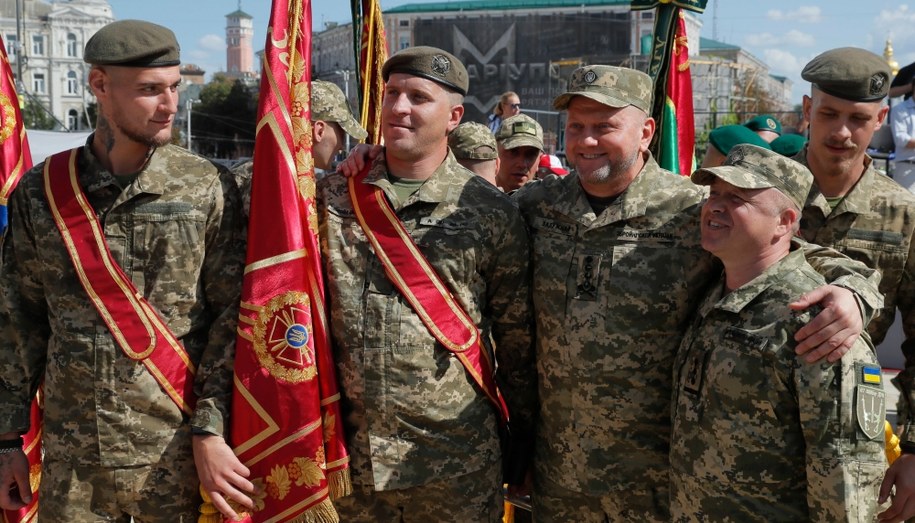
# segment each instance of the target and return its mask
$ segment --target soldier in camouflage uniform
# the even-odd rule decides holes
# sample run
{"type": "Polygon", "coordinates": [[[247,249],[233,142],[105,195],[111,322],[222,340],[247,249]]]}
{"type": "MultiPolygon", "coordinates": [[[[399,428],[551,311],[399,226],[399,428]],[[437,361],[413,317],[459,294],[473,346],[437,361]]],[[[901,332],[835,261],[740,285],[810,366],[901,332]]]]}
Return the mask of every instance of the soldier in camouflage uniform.
{"type": "MultiPolygon", "coordinates": [[[[246,471],[223,438],[228,421],[237,310],[244,259],[239,193],[230,173],[207,160],[169,144],[178,97],[176,88],[180,80],[178,48],[173,32],[163,27],[139,21],[118,21],[101,28],[86,45],[85,59],[91,66],[88,82],[99,102],[97,129],[77,155],[78,183],[101,222],[104,237],[114,259],[181,342],[196,370],[194,389],[198,399],[192,419],[186,417],[142,363],[125,356],[84,289],[55,224],[43,186],[42,163],[25,174],[10,202],[11,227],[3,247],[3,270],[0,276],[0,333],[4,354],[0,368],[0,440],[16,439],[29,428],[29,404],[39,384],[43,383],[43,470],[41,478],[39,516],[42,521],[85,521],[192,522],[197,520],[200,483],[227,514],[234,515],[218,491],[248,504],[251,500],[237,492],[254,490],[246,471]]],[[[20,451],[0,454],[0,506],[13,510],[30,497],[26,458],[20,451]],[[19,496],[9,494],[12,485],[18,485],[19,496]]]]}
{"type": "MultiPolygon", "coordinates": [[[[356,217],[345,177],[334,172],[318,182],[318,210],[330,308],[330,320],[349,447],[354,494],[334,502],[343,522],[415,521],[499,522],[502,512],[500,449],[497,416],[486,396],[477,388],[458,359],[436,341],[384,271],[356,217]]],[[[460,122],[467,85],[466,69],[455,57],[437,48],[413,47],[393,55],[381,69],[387,85],[382,106],[383,153],[372,163],[364,179],[354,181],[380,187],[416,245],[481,331],[484,349],[498,362],[497,376],[519,433],[531,434],[536,393],[530,310],[527,232],[517,207],[492,185],[459,165],[448,149],[447,136],[460,122]]]]}
{"type": "MultiPolygon", "coordinates": [[[[804,115],[810,122],[810,143],[794,158],[811,170],[816,181],[803,210],[800,234],[806,240],[835,249],[880,271],[882,275],[879,288],[884,297],[884,306],[880,313],[867,327],[875,346],[881,343],[899,311],[905,336],[902,350],[905,357],[905,368],[894,381],[901,391],[899,411],[904,423],[902,446],[904,454],[915,454],[915,421],[911,418],[915,403],[915,233],[915,196],[875,169],[873,161],[865,152],[877,129],[885,123],[887,108],[884,101],[890,86],[890,70],[884,58],[865,50],[856,48],[840,48],[824,52],[805,66],[801,76],[812,83],[811,95],[803,98],[804,115]]],[[[912,480],[898,482],[893,505],[886,516],[899,518],[906,503],[915,500],[915,489],[901,487],[915,480],[915,456],[906,455],[892,465],[884,493],[888,493],[898,471],[911,469],[912,480]]],[[[915,516],[915,508],[909,509],[905,518],[915,516]]]]}
{"type": "MultiPolygon", "coordinates": [[[[664,521],[668,519],[668,462],[672,368],[677,345],[706,287],[720,271],[713,258],[700,247],[698,233],[699,209],[705,193],[686,179],[661,169],[648,151],[655,123],[648,115],[653,84],[648,76],[632,69],[595,65],[577,69],[570,78],[569,91],[556,99],[554,107],[567,110],[567,154],[577,170],[564,177],[551,177],[529,183],[514,195],[532,232],[533,285],[540,406],[534,456],[534,511],[538,522],[664,521]]],[[[874,282],[842,271],[848,260],[831,262],[828,257],[817,260],[818,267],[831,281],[859,289],[871,311],[882,304],[874,282]]],[[[845,310],[858,315],[856,302],[847,298],[845,310]]],[[[877,276],[859,264],[851,264],[867,275],[877,276]]]]}
{"type": "Polygon", "coordinates": [[[459,164],[480,176],[496,187],[496,176],[500,166],[499,152],[495,138],[487,126],[476,122],[464,122],[448,135],[448,145],[459,164]]]}
{"type": "Polygon", "coordinates": [[[537,121],[524,114],[519,114],[505,119],[495,135],[498,145],[498,151],[500,159],[500,167],[496,177],[497,186],[507,193],[514,191],[535,178],[539,167],[539,160],[544,149],[542,128],[537,121]]]}
{"type": "MultiPolygon", "coordinates": [[[[367,133],[355,119],[350,106],[343,92],[333,83],[314,79],[311,83],[311,117],[314,167],[326,171],[330,170],[334,157],[344,148],[346,134],[358,140],[366,139],[367,133]]],[[[232,170],[242,191],[243,204],[246,216],[250,205],[250,185],[253,172],[253,160],[249,160],[233,168],[232,170]]]]}
{"type": "Polygon", "coordinates": [[[751,145],[738,145],[732,150],[723,166],[699,170],[692,175],[693,183],[712,186],[701,216],[702,246],[723,262],[724,274],[703,299],[681,343],[675,364],[671,444],[671,515],[673,521],[876,521],[878,490],[886,465],[884,445],[885,394],[873,346],[864,335],[839,362],[807,364],[796,357],[794,333],[813,318],[813,309],[799,313],[789,310],[786,303],[825,284],[822,276],[813,270],[792,238],[799,225],[801,211],[812,184],[812,174],[801,165],[770,150],[751,145]]]}

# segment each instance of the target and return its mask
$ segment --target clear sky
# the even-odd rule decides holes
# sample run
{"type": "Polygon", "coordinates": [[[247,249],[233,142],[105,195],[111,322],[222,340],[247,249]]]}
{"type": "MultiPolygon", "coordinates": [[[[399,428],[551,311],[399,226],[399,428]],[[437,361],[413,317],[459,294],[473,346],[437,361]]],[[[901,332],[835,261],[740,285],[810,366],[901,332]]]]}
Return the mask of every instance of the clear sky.
{"type": "MultiPolygon", "coordinates": [[[[896,59],[902,66],[915,60],[915,0],[910,3],[888,0],[709,0],[707,11],[699,17],[703,23],[702,35],[742,47],[770,65],[772,73],[789,77],[795,84],[793,101],[799,102],[808,85],[800,79],[800,71],[805,63],[821,52],[834,47],[851,46],[861,47],[882,54],[886,39],[891,37],[896,59]]],[[[182,48],[183,62],[199,64],[209,74],[225,69],[225,15],[238,9],[238,0],[109,0],[117,19],[141,18],[165,25],[175,30],[182,48]]],[[[320,30],[325,22],[350,22],[349,2],[345,0],[312,0],[314,30],[320,30]]],[[[270,0],[241,0],[242,9],[254,17],[255,51],[262,49],[270,10],[270,0]]],[[[414,2],[416,0],[381,0],[382,10],[414,2]]]]}

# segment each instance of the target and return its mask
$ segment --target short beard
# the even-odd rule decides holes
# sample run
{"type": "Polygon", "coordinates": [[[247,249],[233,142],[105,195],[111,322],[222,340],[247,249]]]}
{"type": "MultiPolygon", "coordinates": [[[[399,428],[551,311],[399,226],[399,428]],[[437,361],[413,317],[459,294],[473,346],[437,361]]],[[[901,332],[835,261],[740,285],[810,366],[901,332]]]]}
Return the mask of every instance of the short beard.
{"type": "Polygon", "coordinates": [[[132,141],[142,144],[148,147],[161,147],[171,143],[171,136],[159,139],[155,135],[151,136],[145,136],[134,132],[122,126],[118,126],[119,130],[132,141]]]}
{"type": "Polygon", "coordinates": [[[640,152],[637,151],[635,155],[627,158],[623,158],[615,162],[611,162],[588,173],[579,172],[579,174],[587,183],[596,184],[600,184],[610,182],[624,175],[633,167],[640,152]]]}

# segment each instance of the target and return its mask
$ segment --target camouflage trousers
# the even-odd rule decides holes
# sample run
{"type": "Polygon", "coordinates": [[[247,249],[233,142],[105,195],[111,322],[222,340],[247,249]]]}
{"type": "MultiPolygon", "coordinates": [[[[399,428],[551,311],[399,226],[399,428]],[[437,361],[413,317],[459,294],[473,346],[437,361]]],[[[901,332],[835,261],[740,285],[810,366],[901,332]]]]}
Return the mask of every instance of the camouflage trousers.
{"type": "Polygon", "coordinates": [[[545,478],[536,477],[532,497],[533,512],[535,523],[566,523],[571,522],[584,523],[631,522],[670,522],[669,507],[669,491],[665,488],[634,489],[610,491],[600,496],[593,496],[569,490],[545,478]]]}
{"type": "Polygon", "coordinates": [[[199,483],[193,460],[189,451],[186,459],[165,459],[154,465],[115,468],[76,466],[68,462],[45,460],[42,464],[42,475],[39,490],[39,522],[71,522],[88,523],[92,522],[143,523],[195,523],[199,515],[198,508],[201,502],[198,492],[199,483]]]}
{"type": "Polygon", "coordinates": [[[435,481],[416,487],[386,491],[374,491],[372,487],[356,486],[352,495],[336,500],[334,504],[343,523],[500,523],[502,519],[504,504],[501,482],[501,467],[496,463],[479,471],[458,477],[435,481]]]}

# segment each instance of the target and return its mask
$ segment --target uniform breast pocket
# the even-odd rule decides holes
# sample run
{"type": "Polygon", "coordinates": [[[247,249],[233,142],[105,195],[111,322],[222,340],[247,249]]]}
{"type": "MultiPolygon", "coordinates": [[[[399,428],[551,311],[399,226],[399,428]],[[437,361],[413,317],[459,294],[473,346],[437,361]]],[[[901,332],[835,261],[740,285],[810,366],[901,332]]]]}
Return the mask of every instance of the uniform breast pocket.
{"type": "Polygon", "coordinates": [[[869,267],[876,268],[881,271],[883,280],[897,281],[901,278],[908,247],[900,233],[883,232],[881,237],[870,234],[864,234],[871,231],[858,231],[851,229],[845,239],[837,245],[837,249],[852,259],[863,262],[869,267]]]}
{"type": "Polygon", "coordinates": [[[180,206],[172,204],[164,205],[147,205],[142,206],[142,211],[133,213],[129,218],[131,222],[130,235],[125,246],[128,251],[127,262],[131,267],[123,267],[131,275],[135,283],[141,290],[144,283],[137,281],[137,277],[162,283],[196,281],[202,267],[205,254],[206,226],[206,218],[203,213],[192,209],[190,205],[180,206]]]}
{"type": "Polygon", "coordinates": [[[453,218],[443,218],[426,217],[420,219],[418,226],[413,231],[413,236],[423,255],[433,266],[444,281],[458,285],[471,285],[477,277],[480,255],[483,248],[483,236],[475,224],[453,218]]]}

